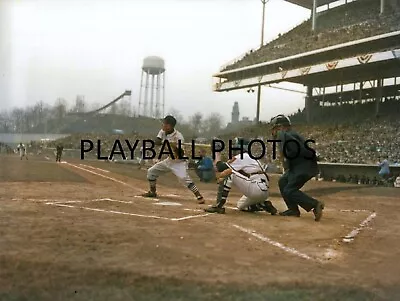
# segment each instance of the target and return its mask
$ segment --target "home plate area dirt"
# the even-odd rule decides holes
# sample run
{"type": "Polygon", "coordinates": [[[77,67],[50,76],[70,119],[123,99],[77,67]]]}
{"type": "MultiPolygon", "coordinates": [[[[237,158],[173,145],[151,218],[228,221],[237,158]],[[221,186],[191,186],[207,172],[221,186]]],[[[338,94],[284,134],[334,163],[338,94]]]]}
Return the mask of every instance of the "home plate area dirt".
{"type": "MultiPolygon", "coordinates": [[[[7,300],[396,300],[399,296],[400,244],[399,195],[397,189],[311,181],[303,189],[326,203],[323,219],[319,222],[314,221],[313,214],[302,211],[301,218],[272,216],[264,212],[246,213],[235,210],[236,201],[240,196],[234,188],[230,194],[225,215],[207,214],[203,210],[216,200],[216,183],[200,183],[191,171],[193,178],[206,199],[206,205],[199,205],[189,190],[179,184],[173,175],[167,175],[158,181],[159,196],[155,199],[144,198],[139,195],[147,190],[146,170],[138,170],[136,166],[94,161],[69,160],[63,163],[51,162],[40,157],[30,157],[28,162],[13,156],[0,156],[1,171],[0,196],[0,300],[7,300]]],[[[286,209],[277,189],[278,175],[271,175],[271,200],[280,211],[286,209]]]]}

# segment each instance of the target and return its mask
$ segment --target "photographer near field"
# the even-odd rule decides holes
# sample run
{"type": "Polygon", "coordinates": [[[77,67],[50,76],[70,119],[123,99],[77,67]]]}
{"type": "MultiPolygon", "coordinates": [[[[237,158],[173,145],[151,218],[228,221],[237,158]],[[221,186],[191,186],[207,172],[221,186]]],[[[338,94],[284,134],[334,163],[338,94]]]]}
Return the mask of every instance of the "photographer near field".
{"type": "Polygon", "coordinates": [[[199,156],[202,158],[196,163],[196,167],[195,171],[201,182],[205,182],[207,183],[212,181],[215,180],[215,172],[212,158],[206,155],[206,151],[202,148],[199,152],[199,156]]]}

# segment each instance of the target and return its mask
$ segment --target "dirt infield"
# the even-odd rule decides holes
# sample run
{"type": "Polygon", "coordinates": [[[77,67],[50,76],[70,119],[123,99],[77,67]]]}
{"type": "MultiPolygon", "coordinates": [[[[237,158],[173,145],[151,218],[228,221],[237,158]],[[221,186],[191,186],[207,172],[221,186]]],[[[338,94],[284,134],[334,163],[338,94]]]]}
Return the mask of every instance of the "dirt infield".
{"type": "MultiPolygon", "coordinates": [[[[177,182],[173,175],[160,179],[158,188],[160,195],[157,199],[146,199],[137,196],[147,190],[146,171],[133,166],[101,162],[70,160],[64,163],[58,163],[39,157],[30,157],[28,161],[12,156],[0,156],[0,300],[397,300],[400,296],[399,256],[400,248],[399,190],[394,188],[371,187],[312,181],[303,188],[326,202],[325,215],[320,223],[315,222],[311,213],[302,212],[301,218],[273,216],[262,213],[245,213],[235,210],[235,202],[240,196],[235,189],[230,195],[226,215],[206,214],[203,209],[214,202],[216,184],[197,183],[207,201],[207,205],[198,205],[190,191],[177,182]]],[[[279,210],[286,209],[277,189],[277,177],[273,176],[271,186],[271,200],[279,210]]]]}

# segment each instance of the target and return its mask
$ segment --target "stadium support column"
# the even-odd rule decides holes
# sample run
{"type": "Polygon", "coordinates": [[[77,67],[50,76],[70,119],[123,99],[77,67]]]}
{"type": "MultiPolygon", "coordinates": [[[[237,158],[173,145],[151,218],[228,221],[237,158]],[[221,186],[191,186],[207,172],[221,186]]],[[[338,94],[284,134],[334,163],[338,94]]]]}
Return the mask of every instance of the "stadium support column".
{"type": "Polygon", "coordinates": [[[383,79],[378,79],[377,82],[377,95],[376,99],[375,116],[378,116],[379,114],[380,103],[382,99],[383,81],[383,79]]]}
{"type": "Polygon", "coordinates": [[[317,5],[317,0],[313,0],[312,15],[312,31],[315,31],[316,27],[316,17],[317,11],[316,13],[317,5]]]}
{"type": "MultiPolygon", "coordinates": [[[[268,0],[261,0],[263,6],[262,15],[262,22],[261,35],[261,39],[260,48],[264,46],[264,36],[265,18],[265,6],[268,0]]],[[[261,85],[258,85],[257,98],[257,103],[256,120],[258,124],[260,121],[260,112],[261,94],[261,85]]]]}
{"type": "Polygon", "coordinates": [[[305,99],[305,103],[306,119],[307,123],[309,123],[311,122],[312,114],[312,93],[313,89],[311,86],[307,86],[307,93],[305,99]]]}

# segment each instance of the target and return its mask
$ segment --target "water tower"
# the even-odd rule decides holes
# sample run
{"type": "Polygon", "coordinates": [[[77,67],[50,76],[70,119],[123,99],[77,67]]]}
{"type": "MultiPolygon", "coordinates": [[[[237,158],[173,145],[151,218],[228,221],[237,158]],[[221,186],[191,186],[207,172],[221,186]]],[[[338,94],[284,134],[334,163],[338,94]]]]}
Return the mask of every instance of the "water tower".
{"type": "Polygon", "coordinates": [[[164,115],[165,101],[165,64],[163,59],[159,57],[155,56],[149,56],[144,59],[142,69],[141,83],[139,101],[139,115],[161,119],[164,115]],[[142,92],[144,87],[144,93],[142,92]]]}

